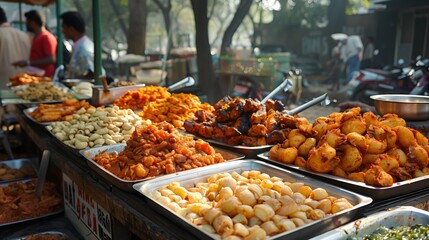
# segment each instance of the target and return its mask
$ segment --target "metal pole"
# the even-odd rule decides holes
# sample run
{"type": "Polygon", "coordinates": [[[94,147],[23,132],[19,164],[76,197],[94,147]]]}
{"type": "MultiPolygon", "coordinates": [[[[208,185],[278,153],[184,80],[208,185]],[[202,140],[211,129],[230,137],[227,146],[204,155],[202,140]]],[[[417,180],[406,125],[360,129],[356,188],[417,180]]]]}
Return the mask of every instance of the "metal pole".
{"type": "Polygon", "coordinates": [[[101,60],[101,29],[100,8],[100,4],[99,0],[93,0],[92,2],[93,20],[93,24],[94,46],[94,74],[95,84],[99,85],[101,82],[102,67],[101,60]]]}
{"type": "Polygon", "coordinates": [[[59,16],[61,15],[61,0],[57,0],[56,3],[56,11],[57,23],[57,27],[56,27],[58,43],[57,48],[57,66],[59,66],[63,65],[63,60],[64,62],[63,55],[63,37],[60,18],[59,16]]]}
{"type": "Polygon", "coordinates": [[[22,30],[23,32],[24,28],[22,18],[22,4],[23,3],[19,2],[19,25],[20,30],[22,30]]]}

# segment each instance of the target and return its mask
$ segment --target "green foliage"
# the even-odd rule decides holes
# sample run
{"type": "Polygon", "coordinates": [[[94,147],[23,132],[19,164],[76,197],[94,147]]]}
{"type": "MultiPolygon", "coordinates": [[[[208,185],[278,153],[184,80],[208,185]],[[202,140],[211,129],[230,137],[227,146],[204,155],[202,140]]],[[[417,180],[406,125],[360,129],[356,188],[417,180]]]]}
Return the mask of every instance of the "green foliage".
{"type": "Polygon", "coordinates": [[[289,27],[312,28],[317,28],[325,24],[326,24],[327,6],[328,6],[326,1],[314,0],[290,0],[286,1],[282,1],[281,11],[274,12],[274,17],[275,25],[280,28],[289,27]]]}
{"type": "Polygon", "coordinates": [[[349,15],[357,14],[359,13],[359,9],[368,9],[372,1],[373,0],[348,0],[347,8],[346,10],[346,14],[349,15]]]}

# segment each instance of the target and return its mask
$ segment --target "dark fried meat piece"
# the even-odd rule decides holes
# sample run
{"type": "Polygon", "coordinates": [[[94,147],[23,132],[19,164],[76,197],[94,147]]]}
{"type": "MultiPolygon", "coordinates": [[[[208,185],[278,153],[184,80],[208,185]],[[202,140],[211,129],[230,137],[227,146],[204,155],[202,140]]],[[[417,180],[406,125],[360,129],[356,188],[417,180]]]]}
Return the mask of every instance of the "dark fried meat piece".
{"type": "Polygon", "coordinates": [[[250,128],[251,127],[250,120],[249,116],[245,115],[237,119],[234,124],[233,127],[237,128],[241,133],[247,133],[247,132],[250,128]]]}
{"type": "Polygon", "coordinates": [[[274,144],[281,143],[285,140],[287,135],[287,131],[281,130],[273,130],[273,131],[267,134],[266,136],[267,144],[271,145],[274,144]]]}
{"type": "Polygon", "coordinates": [[[266,125],[259,124],[255,124],[257,125],[252,125],[250,129],[248,131],[248,135],[252,137],[265,137],[267,133],[268,132],[266,127],[264,126],[266,125]]]}
{"type": "Polygon", "coordinates": [[[262,107],[261,103],[252,99],[246,99],[245,102],[244,107],[243,109],[245,113],[255,112],[261,109],[262,107]]]}
{"type": "Polygon", "coordinates": [[[284,104],[280,101],[276,100],[268,99],[265,104],[267,111],[272,110],[270,109],[277,111],[283,111],[285,107],[284,108],[284,104]]]}
{"type": "Polygon", "coordinates": [[[266,113],[265,108],[262,108],[256,112],[252,114],[250,120],[251,124],[263,124],[265,121],[267,117],[267,111],[266,113]]]}

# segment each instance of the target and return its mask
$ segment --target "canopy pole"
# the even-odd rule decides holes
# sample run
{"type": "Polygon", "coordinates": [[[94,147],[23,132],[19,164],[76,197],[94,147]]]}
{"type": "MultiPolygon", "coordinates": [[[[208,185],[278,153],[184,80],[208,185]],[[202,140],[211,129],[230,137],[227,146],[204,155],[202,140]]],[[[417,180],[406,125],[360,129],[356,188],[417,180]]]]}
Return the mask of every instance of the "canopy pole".
{"type": "Polygon", "coordinates": [[[23,32],[24,29],[22,17],[22,4],[20,1],[18,6],[19,8],[19,26],[20,30],[22,30],[23,32]]]}
{"type": "Polygon", "coordinates": [[[95,84],[99,85],[101,82],[102,67],[101,60],[101,28],[100,9],[100,5],[99,0],[92,0],[93,20],[93,24],[94,46],[94,76],[95,84]]]}
{"type": "Polygon", "coordinates": [[[61,0],[56,0],[56,9],[57,23],[57,27],[56,27],[58,43],[57,46],[57,54],[56,58],[57,66],[59,66],[63,65],[64,60],[63,57],[63,37],[61,24],[60,17],[59,17],[61,14],[61,0]]]}

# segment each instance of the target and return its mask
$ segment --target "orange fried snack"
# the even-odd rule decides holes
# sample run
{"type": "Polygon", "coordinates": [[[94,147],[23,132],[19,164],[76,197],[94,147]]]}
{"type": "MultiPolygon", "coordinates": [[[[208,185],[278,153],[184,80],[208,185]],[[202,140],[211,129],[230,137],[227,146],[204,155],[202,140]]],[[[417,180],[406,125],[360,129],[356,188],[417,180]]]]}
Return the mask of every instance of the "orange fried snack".
{"type": "Polygon", "coordinates": [[[136,130],[133,133],[131,139],[127,141],[127,145],[121,153],[101,153],[92,159],[106,169],[120,178],[126,180],[138,180],[165,174],[168,174],[213,164],[225,161],[223,157],[218,153],[206,142],[202,140],[194,140],[193,137],[183,135],[172,125],[166,122],[151,124],[150,121],[146,121],[140,126],[136,126],[136,130]]]}
{"type": "Polygon", "coordinates": [[[90,105],[87,101],[83,100],[79,101],[75,99],[71,98],[64,101],[64,102],[57,104],[39,104],[37,109],[33,112],[29,112],[29,115],[39,122],[61,121],[63,120],[68,121],[72,119],[72,115],[82,108],[89,109],[90,105]]]}
{"type": "Polygon", "coordinates": [[[154,86],[147,86],[137,90],[129,91],[113,102],[113,106],[118,106],[119,108],[124,109],[141,110],[144,106],[150,102],[153,102],[158,100],[162,100],[167,98],[171,95],[168,91],[168,89],[164,87],[154,86]]]}
{"type": "Polygon", "coordinates": [[[31,180],[33,181],[24,182],[10,183],[8,186],[0,187],[0,224],[22,220],[41,216],[52,212],[62,204],[62,197],[54,195],[55,184],[51,182],[45,182],[43,186],[42,193],[40,198],[36,197],[35,193],[36,179],[31,180]]]}
{"type": "Polygon", "coordinates": [[[52,81],[52,78],[48,77],[38,76],[27,74],[17,74],[17,75],[10,78],[11,86],[15,86],[31,84],[43,82],[48,82],[52,81]]]}
{"type": "Polygon", "coordinates": [[[198,97],[192,94],[178,93],[180,94],[173,94],[168,98],[164,101],[151,102],[144,106],[143,111],[137,114],[144,119],[148,119],[154,122],[159,122],[166,121],[172,124],[176,127],[182,127],[185,120],[190,119],[196,119],[195,115],[198,110],[204,110],[209,112],[213,112],[214,108],[210,104],[206,103],[202,104],[198,97]]]}

